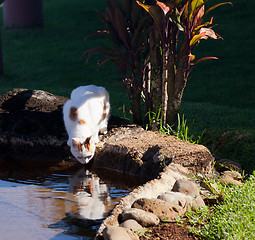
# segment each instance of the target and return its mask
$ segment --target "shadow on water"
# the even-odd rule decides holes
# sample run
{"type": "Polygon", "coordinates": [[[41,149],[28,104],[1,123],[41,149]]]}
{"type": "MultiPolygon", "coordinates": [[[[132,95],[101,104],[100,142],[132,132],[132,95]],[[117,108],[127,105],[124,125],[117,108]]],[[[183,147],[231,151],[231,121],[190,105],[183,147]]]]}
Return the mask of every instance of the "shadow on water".
{"type": "Polygon", "coordinates": [[[0,211],[1,215],[0,222],[0,231],[2,236],[5,236],[5,240],[14,239],[38,239],[42,240],[47,239],[57,240],[82,239],[93,239],[103,219],[108,216],[114,207],[120,200],[124,196],[128,194],[134,187],[143,183],[140,179],[131,178],[123,174],[119,175],[115,173],[100,171],[92,171],[85,168],[72,168],[58,173],[42,172],[40,169],[40,173],[36,171],[32,174],[33,171],[14,170],[12,166],[11,170],[0,169],[0,211]]]}

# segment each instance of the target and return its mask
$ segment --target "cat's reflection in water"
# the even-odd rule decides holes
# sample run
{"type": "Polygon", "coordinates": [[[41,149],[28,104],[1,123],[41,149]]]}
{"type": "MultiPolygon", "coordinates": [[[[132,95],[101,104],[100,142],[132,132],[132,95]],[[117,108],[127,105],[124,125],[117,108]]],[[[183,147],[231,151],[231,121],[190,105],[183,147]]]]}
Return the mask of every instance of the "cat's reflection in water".
{"type": "Polygon", "coordinates": [[[76,198],[79,206],[79,212],[73,215],[73,217],[83,219],[94,220],[101,219],[106,217],[108,213],[110,204],[110,200],[109,187],[104,183],[100,182],[100,179],[94,174],[84,169],[80,169],[76,174],[69,178],[69,192],[73,194],[76,198]]]}

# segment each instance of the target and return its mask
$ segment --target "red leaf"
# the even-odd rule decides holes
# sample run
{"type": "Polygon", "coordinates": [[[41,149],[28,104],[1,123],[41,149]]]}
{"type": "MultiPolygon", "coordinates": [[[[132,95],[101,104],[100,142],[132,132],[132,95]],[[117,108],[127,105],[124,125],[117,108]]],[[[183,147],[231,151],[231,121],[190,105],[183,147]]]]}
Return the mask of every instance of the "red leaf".
{"type": "Polygon", "coordinates": [[[218,58],[216,57],[204,57],[199,59],[196,61],[197,62],[191,64],[191,65],[195,65],[199,63],[200,62],[207,60],[211,60],[209,59],[214,60],[218,60],[218,58]]]}

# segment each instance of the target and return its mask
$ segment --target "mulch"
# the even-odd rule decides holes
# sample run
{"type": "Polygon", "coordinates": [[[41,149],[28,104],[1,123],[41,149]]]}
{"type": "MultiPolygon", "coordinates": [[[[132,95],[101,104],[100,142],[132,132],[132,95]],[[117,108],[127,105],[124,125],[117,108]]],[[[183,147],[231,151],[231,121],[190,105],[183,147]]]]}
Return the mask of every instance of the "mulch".
{"type": "Polygon", "coordinates": [[[198,240],[199,238],[198,236],[190,232],[189,231],[187,225],[181,226],[176,223],[160,223],[159,225],[151,227],[147,227],[146,229],[151,230],[145,233],[145,236],[140,237],[140,239],[145,240],[151,240],[149,239],[156,240],[198,240]]]}

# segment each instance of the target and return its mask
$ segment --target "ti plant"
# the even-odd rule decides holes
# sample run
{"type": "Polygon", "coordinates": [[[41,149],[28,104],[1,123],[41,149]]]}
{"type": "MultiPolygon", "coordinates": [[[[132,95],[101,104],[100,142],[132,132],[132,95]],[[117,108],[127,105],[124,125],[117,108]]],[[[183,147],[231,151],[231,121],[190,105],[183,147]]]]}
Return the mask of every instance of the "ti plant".
{"type": "Polygon", "coordinates": [[[144,73],[144,61],[146,54],[146,40],[149,16],[144,16],[142,8],[140,8],[136,2],[131,0],[123,0],[120,2],[116,0],[107,0],[107,7],[105,13],[99,12],[99,15],[106,26],[106,30],[93,33],[85,37],[85,42],[88,37],[94,36],[97,37],[103,37],[111,40],[113,46],[105,47],[96,47],[88,50],[83,54],[87,56],[87,62],[94,54],[100,54],[104,56],[98,63],[99,68],[104,63],[108,61],[113,62],[117,67],[121,74],[131,105],[134,123],[135,122],[142,125],[141,103],[140,103],[142,87],[142,81],[144,73]]]}
{"type": "MultiPolygon", "coordinates": [[[[218,4],[205,11],[205,4],[208,0],[169,0],[163,2],[157,1],[152,5],[147,5],[138,1],[136,2],[147,11],[152,16],[155,25],[154,29],[159,37],[158,41],[152,38],[152,42],[159,48],[157,50],[161,52],[162,62],[162,72],[161,81],[157,81],[153,84],[157,93],[156,98],[161,100],[160,105],[162,106],[163,122],[164,126],[167,122],[173,125],[176,121],[183,94],[184,89],[187,83],[188,77],[194,65],[204,60],[211,59],[218,59],[215,57],[207,57],[199,59],[195,61],[195,57],[192,53],[194,47],[198,44],[201,39],[219,39],[221,37],[213,31],[211,26],[213,21],[213,18],[208,22],[203,23],[204,18],[210,11],[223,4],[230,4],[230,2],[218,4]]],[[[159,76],[151,76],[152,83],[159,76]]],[[[158,102],[154,99],[152,99],[153,104],[158,102]]],[[[152,65],[152,68],[159,68],[156,66],[152,65]]],[[[152,53],[150,57],[155,57],[152,53]]],[[[154,108],[159,106],[153,105],[154,108]]]]}
{"type": "Polygon", "coordinates": [[[206,10],[204,5],[210,0],[171,0],[159,1],[155,0],[149,1],[121,0],[108,0],[105,14],[100,12],[101,19],[105,22],[107,30],[94,33],[87,36],[98,36],[107,38],[111,40],[114,46],[109,47],[97,47],[90,49],[85,52],[88,61],[93,54],[101,54],[105,56],[99,61],[99,66],[108,60],[115,63],[121,73],[130,100],[134,122],[141,124],[143,120],[141,113],[141,96],[144,96],[145,104],[145,112],[154,111],[161,106],[164,126],[167,122],[171,125],[176,122],[184,90],[186,86],[189,75],[193,67],[200,62],[209,59],[218,59],[215,57],[206,57],[196,60],[192,52],[202,39],[220,39],[221,37],[212,30],[213,17],[210,21],[204,22],[204,17],[214,9],[225,4],[231,4],[230,2],[220,3],[206,10]]]}

